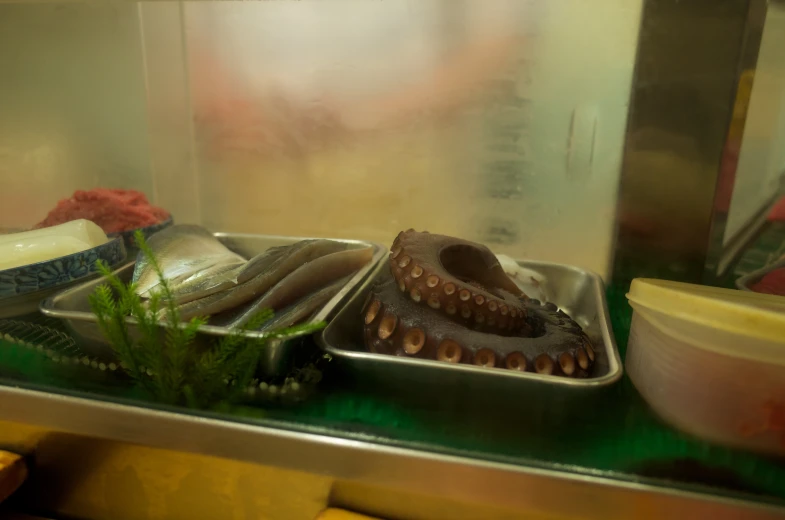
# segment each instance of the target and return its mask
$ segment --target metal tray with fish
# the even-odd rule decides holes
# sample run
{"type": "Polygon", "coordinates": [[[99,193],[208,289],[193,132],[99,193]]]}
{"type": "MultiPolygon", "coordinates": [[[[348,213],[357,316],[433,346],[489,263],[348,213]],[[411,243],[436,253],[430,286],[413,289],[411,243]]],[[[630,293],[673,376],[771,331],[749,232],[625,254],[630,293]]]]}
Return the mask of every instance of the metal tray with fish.
{"type": "MultiPolygon", "coordinates": [[[[41,303],[40,310],[45,315],[62,320],[70,333],[78,340],[80,345],[88,354],[100,358],[113,358],[113,353],[97,324],[97,318],[91,311],[88,297],[103,280],[96,279],[49,297],[41,303]]],[[[311,316],[308,322],[328,320],[335,314],[337,306],[353,292],[385,254],[386,248],[378,244],[358,240],[330,239],[347,246],[347,250],[370,247],[372,256],[370,261],[347,278],[337,292],[311,316]]],[[[289,246],[308,239],[304,237],[294,237],[223,233],[212,233],[216,238],[231,251],[246,258],[250,258],[278,247],[289,246]]],[[[294,337],[277,339],[268,342],[259,372],[266,377],[275,377],[283,375],[290,369],[293,356],[294,337]]],[[[225,326],[205,325],[200,327],[196,342],[207,342],[211,337],[229,335],[233,331],[225,326]]],[[[133,277],[136,262],[128,262],[114,272],[126,283],[133,277]]],[[[259,337],[263,333],[256,331],[247,331],[242,334],[250,338],[259,337]]]]}
{"type": "MultiPolygon", "coordinates": [[[[510,397],[528,389],[536,393],[537,399],[526,403],[521,412],[530,415],[536,408],[547,414],[551,410],[575,410],[576,396],[595,395],[594,390],[606,390],[621,379],[623,370],[611,327],[602,280],[598,275],[576,267],[547,262],[516,261],[524,271],[538,273],[547,281],[549,300],[579,323],[596,348],[596,358],[590,378],[571,378],[498,368],[488,368],[471,364],[445,362],[400,355],[372,353],[364,345],[364,326],[363,313],[376,280],[386,275],[390,264],[381,261],[359,289],[317,338],[317,342],[341,364],[346,371],[344,377],[368,380],[386,394],[406,395],[417,400],[430,395],[438,395],[443,399],[456,399],[455,406],[464,409],[468,406],[487,409],[490,401],[510,402],[517,401],[510,397]],[[545,389],[555,390],[551,392],[540,392],[545,389]]],[[[448,401],[442,401],[442,405],[449,407],[448,401]]]]}

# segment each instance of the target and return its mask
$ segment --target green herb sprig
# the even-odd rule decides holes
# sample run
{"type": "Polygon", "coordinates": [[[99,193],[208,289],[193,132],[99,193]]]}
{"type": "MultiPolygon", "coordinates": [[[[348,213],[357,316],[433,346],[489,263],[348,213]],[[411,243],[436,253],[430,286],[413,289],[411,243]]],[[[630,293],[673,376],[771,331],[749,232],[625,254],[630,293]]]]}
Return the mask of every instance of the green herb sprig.
{"type": "Polygon", "coordinates": [[[257,329],[274,315],[273,310],[263,309],[246,324],[223,337],[208,349],[197,348],[195,341],[199,328],[208,322],[205,317],[196,317],[183,324],[170,287],[156,258],[141,232],[137,231],[135,235],[136,244],[156,273],[160,283],[160,291],[155,292],[144,305],[136,290],[136,284],[122,282],[105,263],[99,260],[96,266],[107,282],[98,286],[89,299],[91,310],[96,316],[100,329],[107,339],[126,372],[156,400],[165,404],[182,405],[198,408],[209,408],[231,401],[252,381],[262,353],[270,340],[316,332],[325,326],[324,322],[300,325],[267,332],[253,338],[245,337],[244,332],[257,329]],[[160,321],[158,315],[162,308],[165,320],[160,321]]]}

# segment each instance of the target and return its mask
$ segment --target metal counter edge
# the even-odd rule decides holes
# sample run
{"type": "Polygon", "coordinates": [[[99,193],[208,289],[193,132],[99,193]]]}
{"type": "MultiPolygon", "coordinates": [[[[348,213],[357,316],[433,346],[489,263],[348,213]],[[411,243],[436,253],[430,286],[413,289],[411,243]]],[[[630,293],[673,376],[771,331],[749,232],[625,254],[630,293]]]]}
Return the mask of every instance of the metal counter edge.
{"type": "Polygon", "coordinates": [[[745,518],[751,520],[785,517],[785,508],[732,498],[656,486],[599,475],[512,465],[375,444],[363,441],[279,429],[263,426],[88,399],[2,385],[0,389],[0,419],[42,426],[63,432],[219,457],[331,476],[338,479],[358,481],[371,485],[517,509],[547,511],[552,514],[585,518],[661,518],[668,514],[681,518],[745,518]]]}

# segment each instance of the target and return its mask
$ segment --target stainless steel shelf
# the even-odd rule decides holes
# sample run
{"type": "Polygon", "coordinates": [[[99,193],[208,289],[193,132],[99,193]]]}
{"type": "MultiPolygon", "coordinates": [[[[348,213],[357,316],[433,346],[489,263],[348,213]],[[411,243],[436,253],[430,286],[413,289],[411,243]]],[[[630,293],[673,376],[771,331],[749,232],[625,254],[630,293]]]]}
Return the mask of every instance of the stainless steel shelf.
{"type": "Polygon", "coordinates": [[[615,479],[606,476],[571,473],[568,468],[559,471],[488,462],[462,457],[443,455],[321,435],[296,432],[255,425],[18,388],[0,387],[0,420],[23,423],[87,437],[106,439],[183,452],[214,456],[317,474],[403,492],[425,494],[449,500],[466,501],[521,511],[533,511],[557,517],[576,518],[629,519],[664,518],[671,514],[676,518],[731,518],[760,519],[785,518],[785,508],[615,479]]]}

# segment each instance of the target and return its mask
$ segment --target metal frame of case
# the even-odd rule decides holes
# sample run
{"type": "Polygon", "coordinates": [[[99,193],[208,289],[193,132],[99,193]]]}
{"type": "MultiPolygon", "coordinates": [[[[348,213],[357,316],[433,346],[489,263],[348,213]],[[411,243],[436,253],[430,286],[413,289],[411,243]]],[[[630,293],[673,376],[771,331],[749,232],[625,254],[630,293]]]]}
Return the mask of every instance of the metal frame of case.
{"type": "MultiPolygon", "coordinates": [[[[716,203],[724,150],[728,141],[734,107],[749,102],[750,92],[738,88],[744,71],[755,69],[768,7],[768,0],[699,0],[688,2],[676,0],[647,0],[643,9],[627,132],[627,140],[619,194],[619,216],[613,277],[625,280],[632,276],[666,276],[698,283],[715,279],[719,269],[726,271],[738,244],[723,248],[723,238],[728,212],[716,203]],[[685,142],[691,147],[690,166],[678,173],[693,177],[696,189],[688,194],[693,218],[685,219],[673,214],[668,200],[653,198],[633,199],[631,187],[641,182],[668,183],[668,177],[646,168],[637,152],[646,151],[664,155],[685,156],[685,142]],[[634,203],[657,217],[649,223],[652,227],[642,232],[624,218],[624,207],[634,203]],[[671,240],[675,234],[681,239],[671,240]]],[[[735,179],[735,169],[727,181],[731,187],[735,179]]]]}
{"type": "MultiPolygon", "coordinates": [[[[483,518],[507,518],[494,513],[493,508],[552,517],[613,520],[611,519],[712,518],[742,518],[753,520],[785,517],[785,508],[615,479],[611,476],[581,474],[482,461],[463,457],[436,454],[320,435],[290,431],[223,420],[8,387],[1,387],[0,416],[7,420],[37,425],[58,432],[211,456],[329,476],[347,487],[352,482],[385,492],[424,495],[447,501],[479,504],[489,508],[483,518]]],[[[387,504],[386,510],[373,513],[395,518],[406,510],[407,504],[387,504]]],[[[192,497],[198,503],[209,499],[203,492],[192,497]]],[[[210,466],[221,467],[220,459],[211,459],[210,466]]],[[[50,500],[39,494],[41,505],[50,500]]],[[[50,466],[57,466],[57,461],[49,460],[50,466]]]]}

